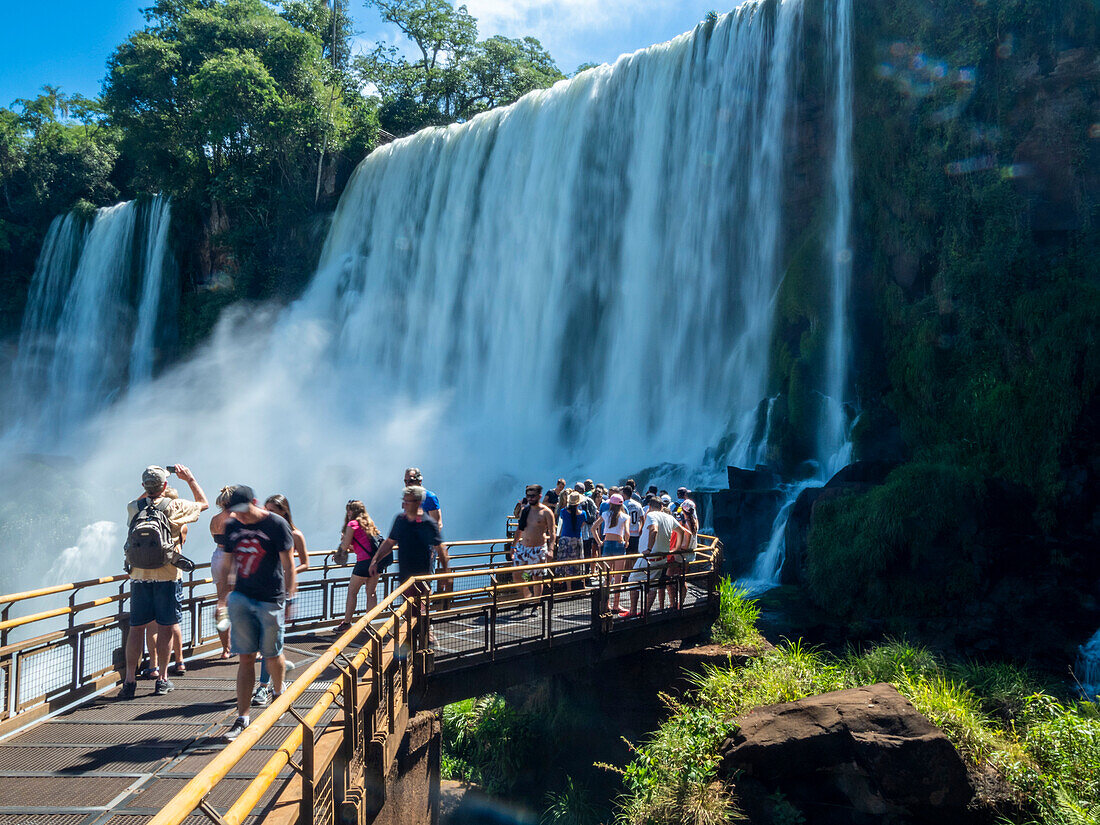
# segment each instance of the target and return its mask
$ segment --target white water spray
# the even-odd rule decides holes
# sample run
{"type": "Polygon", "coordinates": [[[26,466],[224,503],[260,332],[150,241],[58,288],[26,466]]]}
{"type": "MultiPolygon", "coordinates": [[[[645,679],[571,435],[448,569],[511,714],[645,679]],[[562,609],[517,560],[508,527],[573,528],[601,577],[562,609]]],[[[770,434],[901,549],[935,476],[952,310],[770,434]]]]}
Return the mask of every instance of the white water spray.
{"type": "Polygon", "coordinates": [[[706,449],[733,432],[737,461],[757,455],[757,410],[766,392],[776,299],[783,262],[783,209],[803,8],[801,0],[749,3],[711,24],[454,127],[431,129],[381,148],[361,163],[341,200],[312,283],[302,298],[286,310],[231,308],[213,336],[186,362],[130,392],[63,438],[60,447],[79,456],[77,485],[92,492],[92,518],[118,521],[146,463],[186,462],[210,493],[226,482],[248,481],[261,496],[283,491],[314,550],[334,545],[344,500],[361,497],[384,528],[398,508],[402,468],[417,464],[443,502],[447,538],[497,535],[523,483],[582,475],[613,481],[626,471],[659,464],[699,465],[706,449]]]}

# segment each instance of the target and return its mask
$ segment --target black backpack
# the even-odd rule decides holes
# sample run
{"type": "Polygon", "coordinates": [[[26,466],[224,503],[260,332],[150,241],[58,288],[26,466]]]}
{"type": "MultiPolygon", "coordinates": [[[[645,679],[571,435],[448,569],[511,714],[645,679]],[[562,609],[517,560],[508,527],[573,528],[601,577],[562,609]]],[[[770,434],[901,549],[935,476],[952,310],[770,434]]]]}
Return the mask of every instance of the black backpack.
{"type": "Polygon", "coordinates": [[[130,522],[124,550],[128,568],[149,569],[157,569],[167,564],[174,564],[181,558],[176,549],[169,520],[164,509],[157,506],[155,499],[145,498],[138,501],[139,509],[130,522]]]}

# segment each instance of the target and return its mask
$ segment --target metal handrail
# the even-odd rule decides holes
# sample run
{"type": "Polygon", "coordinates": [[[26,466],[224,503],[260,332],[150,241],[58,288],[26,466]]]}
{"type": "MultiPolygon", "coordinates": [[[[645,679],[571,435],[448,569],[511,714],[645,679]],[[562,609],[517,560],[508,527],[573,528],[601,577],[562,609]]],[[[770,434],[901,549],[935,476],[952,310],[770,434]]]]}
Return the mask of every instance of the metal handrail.
{"type": "MultiPolygon", "coordinates": [[[[216,784],[223,779],[245,755],[290,709],[292,705],[369,625],[387,611],[392,611],[393,602],[416,586],[417,579],[410,579],[395,590],[381,603],[362,617],[297,678],[268,708],[198,774],[150,821],[148,825],[178,825],[197,809],[216,784]]],[[[304,722],[314,726],[343,690],[341,680],[333,680],[326,691],[284,741],[230,810],[221,818],[225,825],[237,825],[244,817],[233,812],[245,801],[255,796],[256,802],[276,778],[279,771],[288,763],[293,752],[300,746],[304,722]],[[263,786],[252,790],[258,782],[263,786]],[[293,747],[289,752],[283,749],[293,747]]],[[[365,645],[351,661],[350,667],[354,673],[365,661],[369,653],[365,645]]],[[[251,804],[243,815],[251,811],[251,804]]]]}
{"type": "MultiPolygon", "coordinates": [[[[150,821],[149,825],[178,825],[199,807],[218,782],[225,778],[253,745],[261,739],[359,634],[365,631],[387,611],[392,614],[387,624],[396,622],[398,610],[409,608],[409,600],[395,610],[393,604],[399,596],[404,596],[419,583],[429,585],[450,576],[464,578],[495,571],[500,568],[485,568],[457,573],[418,577],[409,580],[394,591],[380,604],[361,618],[287,689],[267,710],[193,779],[150,821]]],[[[239,825],[251,813],[286,765],[291,764],[295,753],[302,746],[305,730],[313,728],[344,689],[340,679],[331,682],[325,692],[304,716],[295,714],[299,721],[246,788],[220,819],[224,825],[239,825]]],[[[603,576],[615,575],[605,566],[606,559],[596,557],[509,567],[518,574],[560,567],[591,565],[598,568],[603,576]]],[[[364,644],[345,670],[347,674],[354,674],[374,655],[379,656],[379,649],[364,644]]],[[[417,615],[421,622],[431,614],[420,605],[439,599],[455,597],[456,593],[439,593],[425,597],[422,590],[416,589],[417,615]]],[[[466,592],[484,592],[487,596],[494,592],[531,586],[527,581],[495,584],[466,592]]],[[[710,561],[718,544],[716,540],[708,546],[700,546],[696,551],[710,561]]],[[[385,670],[385,662],[371,661],[371,673],[385,670]]],[[[586,576],[556,577],[557,582],[586,578],[586,576]]],[[[646,553],[615,558],[631,559],[646,558],[646,553]]],[[[583,593],[575,592],[574,597],[583,597],[583,593]]]]}
{"type": "MultiPolygon", "coordinates": [[[[370,660],[371,683],[367,683],[363,701],[367,702],[386,674],[396,680],[396,668],[405,668],[401,686],[407,695],[411,682],[423,674],[414,667],[411,674],[396,656],[402,622],[407,640],[426,639],[433,602],[483,594],[495,612],[499,593],[505,594],[531,585],[523,580],[497,581],[500,573],[548,572],[551,585],[588,579],[592,573],[555,577],[553,567],[588,567],[600,577],[598,587],[569,592],[570,599],[626,586],[625,581],[612,586],[611,576],[627,576],[630,570],[611,571],[604,557],[560,560],[521,566],[506,564],[454,569],[440,575],[419,577],[393,588],[379,605],[360,618],[327,649],[318,660],[304,670],[282,695],[174,797],[152,821],[152,825],[176,825],[202,805],[207,794],[272,727],[289,710],[299,721],[221,820],[226,825],[237,825],[250,814],[287,764],[303,775],[303,790],[306,785],[305,765],[312,771],[315,729],[325,713],[347,690],[356,695],[360,668],[370,660]],[[331,682],[324,693],[304,715],[291,711],[292,703],[315,684],[327,668],[342,656],[347,665],[341,677],[331,682]],[[467,590],[431,593],[431,583],[447,584],[489,574],[492,584],[467,590]],[[372,637],[349,661],[344,652],[362,632],[372,637]],[[304,751],[301,765],[294,764],[293,757],[300,747],[304,751]],[[403,605],[394,608],[395,602],[404,596],[403,605]],[[388,614],[380,627],[375,623],[388,614]]],[[[327,579],[329,570],[340,569],[326,565],[321,569],[325,577],[305,584],[322,590],[326,607],[311,626],[323,625],[328,621],[329,593],[342,579],[327,579]]],[[[715,537],[700,535],[697,554],[704,567],[712,568],[720,545],[715,537]]],[[[124,599],[123,584],[117,596],[60,609],[75,612],[97,602],[107,603],[124,599]]],[[[482,609],[476,601],[467,601],[464,606],[440,612],[441,618],[463,611],[482,609]]],[[[71,627],[25,644],[62,639],[75,628],[71,627]]],[[[346,694],[340,707],[355,718],[356,704],[346,694]]],[[[92,623],[98,632],[119,617],[107,617],[92,623]]],[[[496,540],[455,543],[451,546],[473,546],[501,543],[496,540]]],[[[385,709],[392,730],[394,710],[393,697],[385,709]]],[[[625,562],[647,557],[646,553],[614,557],[625,562]]],[[[192,589],[210,579],[188,581],[192,589]]],[[[195,617],[202,604],[192,601],[195,617]]],[[[0,668],[9,667],[11,663],[0,660],[0,668]]],[[[651,586],[647,579],[642,588],[648,591],[651,586]]],[[[308,778],[312,799],[312,772],[308,778]]],[[[76,591],[76,586],[56,592],[76,591]]],[[[126,577],[111,577],[116,583],[126,577]]],[[[555,596],[551,587],[549,605],[555,596]]],[[[3,650],[18,650],[17,644],[3,650]]],[[[303,791],[303,813],[307,797],[303,791]]],[[[79,670],[74,659],[74,674],[79,670]]],[[[313,555],[331,555],[324,551],[313,555]]],[[[13,704],[19,708],[18,696],[13,704]]]]}

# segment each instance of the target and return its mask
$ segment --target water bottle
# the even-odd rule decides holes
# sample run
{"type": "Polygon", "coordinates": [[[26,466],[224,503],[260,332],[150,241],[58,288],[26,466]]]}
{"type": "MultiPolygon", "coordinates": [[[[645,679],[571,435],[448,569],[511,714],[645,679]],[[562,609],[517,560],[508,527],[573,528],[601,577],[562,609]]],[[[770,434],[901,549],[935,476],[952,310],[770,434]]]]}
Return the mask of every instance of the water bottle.
{"type": "Polygon", "coordinates": [[[216,628],[218,632],[224,632],[230,629],[230,622],[227,609],[223,607],[218,607],[215,612],[216,628]]]}

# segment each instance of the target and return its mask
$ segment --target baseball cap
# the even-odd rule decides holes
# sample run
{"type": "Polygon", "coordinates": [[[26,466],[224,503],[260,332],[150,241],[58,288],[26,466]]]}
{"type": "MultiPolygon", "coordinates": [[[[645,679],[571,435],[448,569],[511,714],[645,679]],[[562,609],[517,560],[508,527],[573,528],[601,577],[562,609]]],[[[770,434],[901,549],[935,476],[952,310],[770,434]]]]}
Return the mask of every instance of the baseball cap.
{"type": "Polygon", "coordinates": [[[255,496],[252,488],[246,485],[234,485],[229,495],[226,510],[233,512],[247,512],[255,496]]]}
{"type": "Polygon", "coordinates": [[[150,465],[142,472],[142,484],[145,489],[154,492],[159,492],[167,481],[169,477],[168,471],[164,468],[157,465],[150,465]]]}
{"type": "Polygon", "coordinates": [[[677,490],[677,494],[680,498],[686,496],[689,492],[688,488],[684,487],[679,487],[677,490]]]}
{"type": "Polygon", "coordinates": [[[660,497],[663,504],[667,505],[671,504],[671,498],[667,494],[660,497]]]}
{"type": "Polygon", "coordinates": [[[623,497],[618,494],[614,494],[610,496],[609,503],[614,504],[623,505],[623,497]]]}
{"type": "Polygon", "coordinates": [[[681,505],[684,510],[690,512],[695,512],[695,503],[690,499],[685,499],[681,505]]]}

